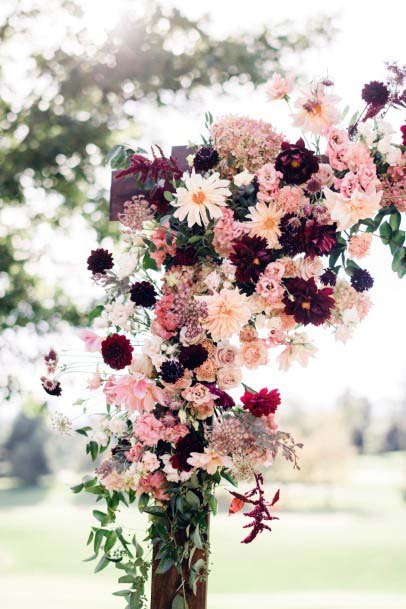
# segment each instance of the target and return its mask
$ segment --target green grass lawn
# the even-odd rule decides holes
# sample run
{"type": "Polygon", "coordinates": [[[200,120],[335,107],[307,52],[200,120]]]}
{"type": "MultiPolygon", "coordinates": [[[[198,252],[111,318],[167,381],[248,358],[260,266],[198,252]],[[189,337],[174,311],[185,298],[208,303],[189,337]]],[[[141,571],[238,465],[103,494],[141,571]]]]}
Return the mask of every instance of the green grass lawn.
{"type": "MultiPolygon", "coordinates": [[[[281,506],[280,521],[275,523],[272,535],[264,536],[248,546],[241,544],[243,518],[240,514],[229,518],[224,512],[212,521],[211,535],[213,548],[208,609],[300,609],[406,609],[406,538],[405,515],[401,494],[402,462],[400,455],[389,455],[385,457],[360,459],[349,482],[333,489],[299,485],[283,489],[287,499],[281,506]]],[[[111,592],[117,589],[115,568],[92,576],[93,563],[82,562],[90,553],[84,544],[91,521],[90,506],[60,486],[30,491],[0,491],[0,609],[120,609],[123,605],[122,600],[111,596],[111,592]]],[[[141,537],[147,521],[135,511],[122,513],[123,525],[134,530],[141,537]]]]}

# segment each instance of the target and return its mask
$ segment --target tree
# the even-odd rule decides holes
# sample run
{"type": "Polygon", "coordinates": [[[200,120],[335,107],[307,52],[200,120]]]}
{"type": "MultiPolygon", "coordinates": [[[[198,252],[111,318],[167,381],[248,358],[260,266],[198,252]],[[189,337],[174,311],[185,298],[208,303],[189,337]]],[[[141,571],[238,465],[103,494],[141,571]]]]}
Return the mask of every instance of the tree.
{"type": "Polygon", "coordinates": [[[219,43],[203,23],[187,18],[178,9],[161,7],[154,3],[146,3],[143,16],[131,10],[101,44],[91,40],[82,21],[81,2],[71,0],[58,0],[50,6],[38,0],[16,6],[9,1],[9,11],[0,24],[2,78],[0,106],[1,124],[0,162],[2,167],[0,195],[4,216],[23,217],[19,223],[9,222],[0,238],[1,284],[4,294],[0,302],[0,329],[34,324],[37,328],[44,320],[53,325],[62,317],[74,325],[83,321],[79,311],[58,286],[48,287],[46,307],[41,292],[41,282],[36,274],[27,270],[33,254],[27,241],[42,223],[50,223],[57,229],[78,209],[102,236],[108,232],[106,194],[98,185],[97,170],[119,130],[134,136],[134,102],[145,98],[158,106],[163,105],[175,94],[188,97],[195,88],[223,85],[232,79],[260,83],[278,67],[286,52],[303,51],[327,36],[325,21],[301,30],[301,34],[286,25],[284,33],[274,35],[270,26],[265,26],[261,33],[226,38],[219,43]],[[10,70],[17,49],[26,48],[23,96],[16,94],[14,71],[10,70]],[[41,33],[57,27],[61,29],[60,37],[52,48],[41,33]],[[50,201],[48,210],[43,204],[36,208],[35,201],[44,198],[50,201]]]}

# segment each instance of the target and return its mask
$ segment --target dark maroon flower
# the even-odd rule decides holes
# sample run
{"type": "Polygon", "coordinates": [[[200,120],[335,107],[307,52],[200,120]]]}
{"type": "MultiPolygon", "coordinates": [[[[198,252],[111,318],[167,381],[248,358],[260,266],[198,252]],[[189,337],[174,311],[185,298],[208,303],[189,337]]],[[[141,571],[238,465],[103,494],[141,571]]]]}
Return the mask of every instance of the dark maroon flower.
{"type": "Polygon", "coordinates": [[[196,171],[201,172],[205,172],[213,168],[218,164],[219,160],[219,155],[216,149],[209,145],[210,146],[203,146],[197,151],[193,160],[193,164],[196,171]]]}
{"type": "Polygon", "coordinates": [[[329,286],[334,286],[336,285],[337,277],[336,273],[331,269],[327,268],[320,277],[320,280],[322,284],[326,286],[331,285],[329,286]]]}
{"type": "Polygon", "coordinates": [[[156,299],[157,294],[153,285],[153,284],[147,281],[141,281],[133,284],[130,289],[130,300],[138,306],[149,308],[153,307],[156,304],[157,298],[156,299]]]}
{"type": "Polygon", "coordinates": [[[314,220],[307,220],[304,229],[304,249],[306,254],[312,258],[324,255],[329,254],[336,244],[337,235],[336,234],[336,225],[322,225],[314,220]]]}
{"type": "Polygon", "coordinates": [[[197,253],[194,247],[190,246],[188,246],[181,248],[177,248],[172,263],[175,266],[179,265],[180,266],[192,266],[196,263],[197,259],[197,253]]]}
{"type": "Polygon", "coordinates": [[[301,219],[291,214],[286,214],[281,220],[280,229],[281,227],[281,233],[279,240],[281,247],[281,254],[292,257],[305,251],[305,236],[304,238],[305,219],[301,219]]]}
{"type": "Polygon", "coordinates": [[[113,258],[112,254],[105,249],[101,248],[95,249],[97,250],[92,250],[90,255],[87,260],[87,268],[94,274],[105,274],[105,272],[113,267],[113,258]]]}
{"type": "Polygon", "coordinates": [[[278,406],[281,402],[279,391],[278,389],[268,390],[264,388],[257,393],[254,393],[247,390],[241,398],[241,400],[244,405],[244,409],[248,410],[255,417],[267,416],[276,412],[278,406]]]}
{"type": "Polygon", "coordinates": [[[402,126],[401,125],[400,131],[401,129],[402,138],[402,142],[403,146],[406,146],[406,124],[402,126]]]}
{"type": "Polygon", "coordinates": [[[162,380],[167,383],[174,384],[179,379],[183,377],[184,372],[184,368],[179,361],[175,360],[169,360],[162,363],[160,370],[160,375],[162,380]]]}
{"type": "Polygon", "coordinates": [[[132,358],[133,348],[129,340],[125,336],[114,333],[101,342],[101,351],[104,362],[112,368],[118,370],[122,369],[131,364],[132,358]]]}
{"type": "Polygon", "coordinates": [[[273,261],[275,257],[272,250],[268,249],[265,238],[244,236],[233,242],[233,251],[230,255],[230,260],[236,267],[236,281],[240,288],[250,293],[254,291],[256,283],[268,264],[273,261]]]}
{"type": "Polygon", "coordinates": [[[365,269],[358,268],[354,270],[351,276],[351,284],[357,292],[361,292],[366,291],[372,288],[374,281],[369,272],[365,269]]]}
{"type": "Polygon", "coordinates": [[[389,99],[389,91],[385,84],[381,82],[377,81],[372,81],[363,87],[361,95],[362,99],[369,105],[383,107],[389,99]]]}
{"type": "Polygon", "coordinates": [[[203,452],[204,448],[204,442],[202,437],[196,433],[192,432],[180,439],[177,443],[175,449],[175,454],[170,459],[171,464],[177,471],[189,471],[193,468],[188,462],[192,452],[203,452]]]}
{"type": "Polygon", "coordinates": [[[148,195],[148,199],[151,206],[153,208],[157,215],[164,215],[169,213],[171,206],[163,194],[167,191],[173,192],[173,186],[168,183],[163,186],[156,186],[152,189],[148,195]]]}
{"type": "Polygon", "coordinates": [[[319,168],[319,164],[314,152],[305,148],[304,139],[299,139],[294,145],[284,141],[281,146],[282,150],[276,158],[275,169],[282,173],[284,181],[288,184],[301,184],[309,180],[312,174],[317,172],[319,168]]]}
{"type": "Polygon", "coordinates": [[[215,383],[210,383],[206,382],[202,384],[207,386],[212,394],[216,396],[215,405],[220,406],[223,410],[227,410],[232,408],[235,406],[235,402],[233,398],[227,393],[216,386],[215,383]]]}
{"type": "Polygon", "coordinates": [[[305,280],[300,278],[290,278],[283,281],[287,290],[283,299],[285,306],[285,312],[290,315],[293,315],[296,322],[306,325],[310,323],[317,326],[325,322],[330,317],[330,313],[335,301],[332,297],[333,289],[329,287],[318,289],[314,279],[305,280]]]}
{"type": "Polygon", "coordinates": [[[59,381],[50,379],[46,377],[42,376],[41,379],[41,383],[43,388],[48,394],[53,396],[57,396],[57,397],[61,395],[62,391],[61,385],[59,381]]]}
{"type": "Polygon", "coordinates": [[[193,370],[203,364],[208,358],[208,351],[203,345],[197,344],[195,345],[183,346],[179,354],[178,358],[183,367],[190,370],[193,370]]]}

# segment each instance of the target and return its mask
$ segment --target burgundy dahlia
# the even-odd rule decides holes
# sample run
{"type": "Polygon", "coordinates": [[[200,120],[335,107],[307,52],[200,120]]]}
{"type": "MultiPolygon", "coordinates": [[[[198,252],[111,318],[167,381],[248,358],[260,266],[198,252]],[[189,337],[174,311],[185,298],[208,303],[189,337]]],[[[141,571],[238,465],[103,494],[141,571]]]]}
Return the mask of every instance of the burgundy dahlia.
{"type": "Polygon", "coordinates": [[[264,388],[257,393],[254,393],[247,390],[241,398],[241,400],[244,405],[244,409],[249,411],[255,417],[267,416],[276,412],[278,406],[281,402],[279,391],[278,389],[268,390],[264,388]]]}
{"type": "Polygon", "coordinates": [[[101,342],[101,351],[104,362],[112,368],[118,370],[122,369],[131,364],[132,358],[133,348],[129,340],[125,336],[114,333],[101,342]]]}
{"type": "Polygon", "coordinates": [[[276,158],[275,169],[282,173],[284,181],[288,184],[302,184],[308,180],[312,175],[318,171],[319,167],[319,163],[313,151],[306,149],[303,139],[299,139],[294,145],[284,141],[281,145],[282,150],[276,158]]]}
{"type": "Polygon", "coordinates": [[[177,248],[173,260],[173,265],[175,266],[179,265],[180,266],[192,266],[196,263],[197,259],[197,253],[194,247],[190,246],[185,246],[187,247],[177,248]]]}
{"type": "Polygon", "coordinates": [[[138,306],[149,308],[153,307],[156,304],[157,298],[156,299],[157,294],[153,285],[153,284],[147,281],[141,281],[133,284],[130,289],[130,300],[138,306]]]}
{"type": "Polygon", "coordinates": [[[304,230],[304,249],[306,254],[312,258],[316,256],[320,256],[329,254],[336,244],[337,235],[336,234],[336,225],[323,225],[314,220],[308,220],[305,225],[304,230]]]}
{"type": "Polygon", "coordinates": [[[377,81],[372,81],[369,83],[364,85],[361,95],[362,99],[369,105],[380,107],[385,105],[389,98],[389,91],[385,84],[381,82],[377,81]]]}
{"type": "Polygon", "coordinates": [[[166,183],[163,187],[159,186],[155,186],[150,192],[148,196],[149,201],[151,206],[158,215],[165,215],[169,212],[171,207],[169,202],[166,199],[164,195],[165,191],[173,192],[173,187],[170,183],[166,183]]]}
{"type": "Polygon", "coordinates": [[[354,270],[351,276],[351,285],[357,292],[361,292],[366,291],[372,288],[374,281],[369,272],[365,269],[358,268],[354,270]]]}
{"type": "Polygon", "coordinates": [[[179,361],[175,360],[169,360],[162,363],[160,370],[160,374],[162,381],[172,384],[176,383],[177,380],[183,377],[184,372],[184,368],[179,361]]]}
{"type": "Polygon", "coordinates": [[[87,260],[87,268],[94,274],[105,274],[105,272],[113,267],[113,257],[111,253],[106,250],[102,248],[95,249],[97,250],[92,250],[90,255],[87,260]]]}
{"type": "Polygon", "coordinates": [[[245,236],[233,242],[233,251],[230,255],[230,260],[236,267],[236,280],[238,285],[245,291],[253,292],[256,283],[268,264],[275,259],[273,252],[267,246],[265,238],[245,236]]]}
{"type": "Polygon", "coordinates": [[[200,148],[196,153],[193,162],[194,167],[197,172],[205,172],[213,168],[218,164],[219,160],[219,155],[216,149],[209,145],[200,148]]]}
{"type": "Polygon", "coordinates": [[[283,299],[286,314],[293,315],[296,322],[306,325],[310,323],[317,326],[325,322],[330,317],[330,313],[335,301],[332,297],[333,289],[329,287],[318,289],[314,279],[305,280],[300,278],[290,278],[283,281],[287,290],[283,299]]]}
{"type": "Polygon", "coordinates": [[[193,370],[203,364],[207,360],[208,356],[208,351],[203,345],[197,344],[182,347],[178,358],[182,366],[187,369],[193,370]]]}
{"type": "Polygon", "coordinates": [[[175,454],[170,459],[171,465],[179,471],[189,471],[193,468],[188,462],[192,452],[203,452],[204,448],[204,443],[202,437],[196,433],[191,432],[178,441],[175,448],[175,454]]]}

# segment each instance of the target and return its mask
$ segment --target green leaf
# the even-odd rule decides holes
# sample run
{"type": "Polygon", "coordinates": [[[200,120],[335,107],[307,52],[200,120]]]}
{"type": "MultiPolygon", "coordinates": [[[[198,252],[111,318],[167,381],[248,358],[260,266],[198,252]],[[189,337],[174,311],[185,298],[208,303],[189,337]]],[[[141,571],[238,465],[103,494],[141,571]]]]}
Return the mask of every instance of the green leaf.
{"type": "Polygon", "coordinates": [[[212,494],[209,498],[208,502],[210,507],[213,514],[214,515],[216,515],[217,514],[218,504],[216,497],[213,495],[212,494]]]}
{"type": "Polygon", "coordinates": [[[107,514],[101,511],[97,510],[93,510],[93,516],[103,525],[108,518],[107,514]]]}
{"type": "Polygon", "coordinates": [[[148,504],[149,500],[149,496],[147,493],[143,493],[139,498],[138,503],[138,507],[140,512],[143,512],[148,504]]]}
{"type": "Polygon", "coordinates": [[[222,473],[221,471],[221,476],[234,486],[237,487],[238,485],[234,478],[228,472],[224,471],[222,473]]]}
{"type": "Polygon", "coordinates": [[[119,597],[130,597],[132,592],[131,590],[121,590],[119,591],[113,592],[112,595],[119,597]]]}
{"type": "Polygon", "coordinates": [[[391,229],[395,232],[399,230],[401,222],[401,214],[397,211],[396,211],[392,213],[390,217],[389,222],[391,229]]]}
{"type": "Polygon", "coordinates": [[[99,551],[104,537],[104,533],[102,529],[97,529],[94,540],[94,551],[96,555],[97,555],[99,551]]]}
{"type": "Polygon", "coordinates": [[[192,536],[192,540],[195,546],[199,549],[203,549],[203,545],[202,540],[200,534],[199,527],[197,527],[193,533],[192,536]]]}
{"type": "Polygon", "coordinates": [[[81,492],[84,488],[84,484],[82,483],[77,485],[76,485],[72,487],[71,488],[70,490],[74,493],[76,494],[81,492]]]}
{"type": "Polygon", "coordinates": [[[196,509],[200,508],[201,504],[199,497],[192,491],[190,489],[186,494],[185,498],[187,503],[192,507],[196,509]]]}
{"type": "Polygon", "coordinates": [[[75,433],[77,433],[84,436],[87,436],[87,432],[92,428],[89,427],[85,427],[74,430],[77,432],[75,433]]]}
{"type": "Polygon", "coordinates": [[[108,535],[104,546],[104,551],[107,553],[113,548],[117,540],[117,535],[115,531],[111,530],[108,535]]]}
{"type": "Polygon", "coordinates": [[[159,564],[155,572],[155,573],[159,574],[163,574],[170,570],[174,565],[175,564],[173,560],[171,559],[162,559],[159,564]]]}
{"type": "Polygon", "coordinates": [[[171,202],[174,198],[173,193],[172,193],[169,191],[164,191],[164,197],[166,201],[171,202]]]}
{"type": "Polygon", "coordinates": [[[176,595],[172,602],[171,609],[188,609],[188,606],[184,599],[184,597],[179,594],[177,595],[176,595]]]}
{"type": "Polygon", "coordinates": [[[380,236],[384,244],[388,244],[391,238],[392,234],[392,229],[389,223],[388,222],[384,222],[380,227],[380,236]]]}
{"type": "Polygon", "coordinates": [[[89,321],[91,321],[96,318],[101,316],[102,313],[104,309],[104,306],[102,305],[98,305],[89,313],[88,317],[89,321]]]}
{"type": "Polygon", "coordinates": [[[153,270],[157,271],[158,270],[156,262],[150,257],[148,253],[146,253],[143,258],[143,268],[146,270],[153,270]]]}
{"type": "Polygon", "coordinates": [[[166,515],[166,511],[164,508],[157,506],[148,506],[144,508],[144,512],[145,512],[154,516],[163,517],[167,516],[166,515]]]}
{"type": "Polygon", "coordinates": [[[98,564],[97,564],[94,572],[97,573],[101,571],[106,568],[110,561],[108,560],[106,556],[103,556],[100,560],[98,564]]]}

